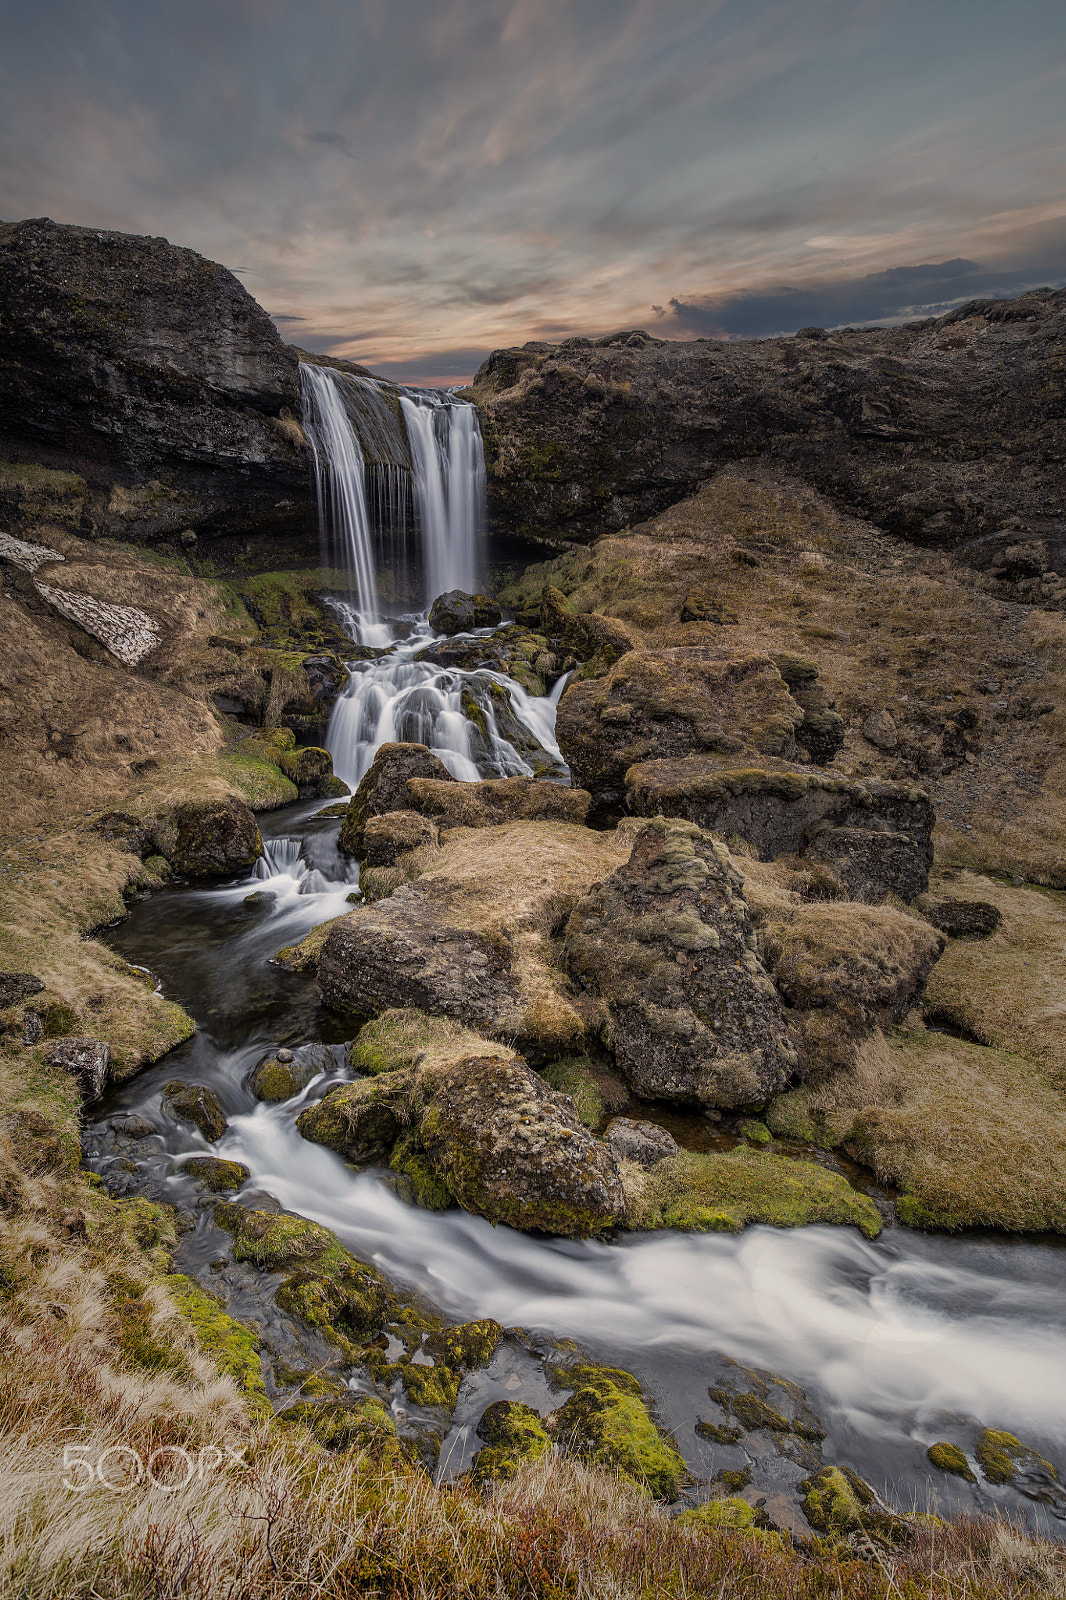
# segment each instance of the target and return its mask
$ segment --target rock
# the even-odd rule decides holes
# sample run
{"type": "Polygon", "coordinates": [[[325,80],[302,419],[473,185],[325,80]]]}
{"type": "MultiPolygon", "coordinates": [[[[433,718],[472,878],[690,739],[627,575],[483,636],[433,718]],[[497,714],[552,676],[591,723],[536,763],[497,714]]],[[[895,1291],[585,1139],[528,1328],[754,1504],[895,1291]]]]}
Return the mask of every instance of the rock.
{"type": "Polygon", "coordinates": [[[570,914],[563,957],[571,976],[605,1004],[608,1017],[605,1038],[634,1090],[642,1095],[711,1107],[731,1108],[759,1101],[783,1088],[799,1063],[778,994],[755,952],[755,937],[742,890],[743,881],[723,846],[691,824],[658,819],[638,834],[629,861],[592,889],[570,914]]]}
{"type": "Polygon", "coordinates": [[[398,1007],[413,1007],[439,1016],[452,1017],[483,1034],[506,1041],[539,1062],[580,1048],[596,1011],[572,992],[559,966],[554,938],[561,933],[567,913],[589,886],[628,856],[628,839],[563,822],[537,821],[453,829],[414,881],[328,925],[317,959],[318,984],[326,1004],[364,1018],[398,1007]]]}
{"type": "Polygon", "coordinates": [[[591,802],[591,796],[586,790],[566,788],[557,783],[528,777],[509,777],[472,783],[460,782],[441,783],[437,780],[417,778],[410,780],[408,787],[411,801],[422,814],[435,817],[444,827],[487,827],[510,821],[557,821],[584,824],[591,802]]]}
{"type": "Polygon", "coordinates": [[[460,706],[470,726],[469,753],[479,770],[491,777],[504,777],[514,759],[499,748],[504,740],[520,759],[530,767],[535,777],[565,779],[568,774],[560,760],[546,749],[516,712],[510,689],[486,673],[476,673],[467,678],[460,691],[460,706]]]}
{"type": "Polygon", "coordinates": [[[163,1104],[174,1116],[193,1123],[208,1141],[215,1141],[227,1131],[228,1124],[217,1098],[207,1086],[186,1083],[180,1080],[173,1080],[165,1085],[163,1091],[163,1104]]]}
{"type": "Polygon", "coordinates": [[[548,1421],[550,1433],[566,1453],[595,1463],[638,1484],[657,1499],[668,1502],[676,1499],[687,1476],[685,1463],[672,1440],[656,1425],[637,1379],[623,1370],[587,1364],[556,1368],[556,1380],[575,1391],[548,1421]]]}
{"type": "Polygon", "coordinates": [[[868,716],[862,726],[863,737],[878,748],[885,751],[893,751],[898,745],[898,731],[894,720],[889,711],[883,709],[868,716]]]}
{"type": "Polygon", "coordinates": [[[380,747],[369,770],[362,779],[348,808],[340,833],[340,847],[356,857],[362,857],[364,846],[363,833],[369,817],[410,809],[407,781],[411,778],[432,778],[442,782],[455,781],[443,762],[423,744],[389,743],[380,747]]]}
{"type": "Polygon", "coordinates": [[[461,636],[454,639],[438,639],[418,652],[415,661],[433,663],[442,667],[469,671],[486,667],[513,678],[531,695],[542,695],[566,671],[576,665],[576,657],[566,650],[554,652],[545,634],[516,624],[495,629],[491,635],[475,638],[461,636]]]}
{"type": "Polygon", "coordinates": [[[830,867],[852,899],[878,905],[890,892],[909,903],[927,889],[929,872],[928,847],[905,833],[850,827],[830,827],[819,829],[808,848],[806,858],[823,861],[830,867]]]}
{"type": "Polygon", "coordinates": [[[519,1058],[502,1054],[467,1058],[439,1070],[432,1080],[431,1097],[418,1133],[430,1161],[460,1205],[498,1224],[572,1237],[585,1237],[605,1232],[623,1220],[625,1199],[614,1158],[580,1122],[571,1109],[519,1058]]]}
{"type": "Polygon", "coordinates": [[[435,631],[449,636],[483,627],[493,627],[500,623],[502,615],[499,605],[484,594],[472,594],[456,589],[439,596],[434,600],[429,613],[429,625],[435,631]]]}
{"type": "Polygon", "coordinates": [[[622,656],[602,677],[570,683],[562,696],[557,714],[556,735],[562,753],[570,767],[573,782],[604,800],[618,800],[624,794],[627,770],[638,763],[711,751],[790,757],[796,752],[796,731],[804,716],[769,656],[708,646],[676,649],[632,651],[622,656]]]}
{"type": "Polygon", "coordinates": [[[415,1116],[416,1080],[410,1072],[392,1071],[377,1077],[339,1086],[331,1091],[316,1105],[300,1112],[296,1127],[305,1139],[325,1145],[355,1165],[382,1160],[415,1116]]]}
{"type": "Polygon", "coordinates": [[[251,1089],[257,1100],[268,1103],[279,1103],[289,1100],[303,1089],[322,1068],[315,1060],[294,1061],[293,1052],[280,1050],[262,1058],[256,1065],[251,1078],[251,1089]]]}
{"type": "Polygon", "coordinates": [[[691,590],[684,600],[680,614],[681,623],[706,622],[721,625],[735,624],[738,620],[737,612],[718,591],[706,589],[691,590]]]}
{"type": "Polygon", "coordinates": [[[278,420],[300,406],[298,363],[270,320],[232,273],[193,252],[156,239],[32,220],[0,225],[0,273],[5,285],[3,331],[0,335],[0,427],[6,439],[5,455],[33,459],[47,440],[50,464],[68,467],[109,489],[95,490],[85,514],[95,533],[153,539],[178,535],[193,523],[202,531],[303,523],[310,508],[306,470],[298,440],[278,420]]]}
{"type": "Polygon", "coordinates": [[[942,1472],[960,1477],[972,1483],[976,1483],[977,1479],[964,1452],[958,1446],[946,1441],[938,1441],[928,1447],[926,1453],[931,1464],[942,1472]]]}
{"type": "Polygon", "coordinates": [[[762,956],[780,994],[799,1017],[806,1074],[822,1078],[832,1071],[853,1069],[858,1045],[874,1029],[900,1022],[920,999],[930,973],[944,947],[944,938],[925,922],[889,908],[830,902],[806,905],[790,912],[786,920],[767,922],[761,933],[762,956]]]}
{"type": "Polygon", "coordinates": [[[797,730],[797,740],[816,764],[827,764],[843,746],[846,731],[843,718],[836,712],[828,695],[818,684],[819,666],[809,659],[789,654],[779,654],[775,660],[792,696],[803,712],[803,720],[797,730]]]}
{"type": "Polygon", "coordinates": [[[15,1006],[24,999],[43,991],[45,987],[44,982],[33,974],[0,970],[0,1011],[15,1006]]]}
{"type": "Polygon", "coordinates": [[[1010,1432],[985,1428],[981,1433],[975,1445],[974,1453],[985,1479],[992,1484],[1010,1484],[1028,1498],[1051,1504],[1060,1516],[1066,1509],[1066,1494],[1054,1466],[1035,1450],[1026,1445],[1010,1432]]]}
{"type": "Polygon", "coordinates": [[[53,1066],[73,1072],[80,1080],[85,1099],[91,1101],[100,1099],[107,1082],[110,1059],[110,1046],[104,1042],[88,1038],[67,1037],[57,1039],[48,1049],[46,1060],[53,1066]]]}
{"type": "MultiPolygon", "coordinates": [[[[399,810],[368,818],[363,829],[363,859],[367,867],[386,867],[394,865],[401,854],[437,842],[437,829],[434,823],[414,810],[399,810]]],[[[451,785],[442,784],[441,788],[446,792],[451,785]]],[[[436,780],[415,780],[422,782],[433,782],[436,780]]]]}
{"type": "Polygon", "coordinates": [[[985,901],[945,898],[932,904],[928,911],[930,922],[950,938],[968,937],[986,938],[995,932],[1002,920],[1002,914],[997,906],[985,901]]]}
{"type": "Polygon", "coordinates": [[[491,1481],[507,1482],[524,1462],[538,1459],[550,1450],[552,1441],[538,1412],[523,1402],[500,1400],[490,1404],[482,1414],[476,1429],[477,1437],[485,1441],[485,1446],[477,1452],[471,1465],[471,1475],[475,1483],[482,1484],[491,1481]]]}
{"type": "MultiPolygon", "coordinates": [[[[728,836],[736,834],[755,847],[762,861],[803,852],[825,827],[906,835],[914,844],[914,859],[927,876],[933,858],[932,833],[936,814],[927,793],[911,784],[872,779],[861,782],[783,762],[740,763],[730,758],[708,755],[672,760],[648,760],[626,773],[626,796],[629,809],[636,815],[685,817],[704,829],[728,836]]],[[[917,874],[909,865],[907,882],[917,874]]]]}
{"type": "Polygon", "coordinates": [[[160,623],[140,609],[107,603],[88,595],[61,590],[37,580],[34,584],[38,594],[63,616],[72,621],[100,642],[117,659],[127,666],[136,666],[159,645],[162,636],[160,623]]]}
{"type": "Polygon", "coordinates": [[[348,786],[334,775],[331,754],[325,749],[310,746],[281,754],[280,767],[290,781],[296,784],[300,799],[317,798],[329,798],[350,793],[348,786]]]}
{"type": "Polygon", "coordinates": [[[157,851],[169,861],[176,872],[192,877],[227,876],[251,867],[263,853],[262,842],[253,812],[244,802],[234,797],[184,803],[165,816],[149,824],[151,841],[157,851]]]}
{"type": "MultiPolygon", "coordinates": [[[[989,560],[1039,586],[1043,556],[1028,550],[1011,559],[1008,549],[1044,542],[1026,531],[1037,507],[1061,504],[1056,417],[1045,396],[1047,351],[1066,337],[1066,292],[1042,288],[1013,301],[978,301],[900,329],[847,328],[821,337],[726,341],[593,341],[588,348],[546,344],[493,351],[474,378],[474,390],[495,455],[488,485],[491,519],[516,534],[553,544],[587,543],[635,525],[681,500],[727,464],[752,459],[814,485],[835,503],[898,537],[962,550],[1018,515],[1020,525],[989,560]],[[991,448],[1004,451],[1002,471],[991,484],[984,469],[991,448]]],[[[1040,534],[1052,525],[1041,515],[1040,534]]]]}
{"type": "Polygon", "coordinates": [[[184,1170],[201,1181],[213,1192],[224,1192],[239,1189],[250,1177],[250,1170],[241,1162],[210,1157],[194,1157],[184,1163],[184,1170]]]}
{"type": "Polygon", "coordinates": [[[608,1125],[603,1137],[616,1159],[630,1161],[644,1168],[651,1168],[664,1159],[677,1154],[680,1148],[672,1135],[665,1129],[647,1121],[615,1117],[608,1125]]]}

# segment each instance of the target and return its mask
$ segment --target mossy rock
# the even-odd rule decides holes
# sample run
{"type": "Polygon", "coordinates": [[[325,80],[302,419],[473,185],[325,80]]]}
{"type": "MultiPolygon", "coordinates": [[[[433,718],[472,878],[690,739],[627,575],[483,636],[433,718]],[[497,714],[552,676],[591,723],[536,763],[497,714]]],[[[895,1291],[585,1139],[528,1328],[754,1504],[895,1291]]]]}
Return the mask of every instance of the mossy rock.
{"type": "Polygon", "coordinates": [[[598,1128],[609,1112],[619,1111],[628,1104],[630,1097],[628,1089],[621,1079],[600,1067],[587,1056],[573,1056],[557,1060],[542,1069],[542,1076],[554,1090],[571,1098],[575,1114],[584,1125],[592,1129],[598,1128]]]}
{"type": "Polygon", "coordinates": [[[654,1422],[639,1384],[632,1375],[619,1369],[589,1365],[557,1369],[555,1377],[575,1391],[551,1419],[551,1436],[569,1454],[595,1462],[630,1479],[664,1502],[675,1500],[688,1473],[682,1456],[654,1422]]]}
{"type": "Polygon", "coordinates": [[[371,1076],[419,1066],[432,1066],[484,1046],[485,1041],[449,1017],[435,1016],[413,1008],[395,1008],[387,1010],[364,1026],[348,1049],[347,1064],[353,1071],[371,1076]]]}
{"type": "Polygon", "coordinates": [[[254,1401],[258,1410],[268,1413],[270,1408],[266,1395],[259,1353],[259,1341],[253,1332],[228,1314],[218,1299],[193,1280],[184,1275],[175,1275],[167,1279],[167,1287],[176,1304],[192,1325],[200,1345],[215,1361],[221,1371],[234,1379],[240,1389],[254,1401]]]}
{"type": "MultiPolygon", "coordinates": [[[[282,1060],[279,1055],[268,1055],[257,1063],[251,1078],[251,1089],[256,1098],[262,1102],[275,1104],[284,1102],[292,1098],[306,1086],[317,1070],[313,1065],[301,1063],[293,1059],[282,1060]]],[[[291,1057],[292,1052],[286,1050],[285,1054],[291,1057]]]]}
{"type": "Polygon", "coordinates": [[[974,1454],[986,1479],[994,1485],[1013,1483],[1019,1475],[1034,1472],[1041,1476],[1045,1475],[1057,1484],[1058,1476],[1054,1467],[1042,1456],[1010,1433],[1002,1430],[984,1429],[975,1446],[974,1454]]]}
{"type": "Polygon", "coordinates": [[[764,1148],[771,1143],[772,1135],[765,1123],[754,1119],[746,1119],[737,1124],[737,1131],[740,1136],[747,1140],[750,1145],[757,1147],[764,1148]]]}
{"type": "Polygon", "coordinates": [[[224,1192],[239,1189],[250,1177],[250,1169],[241,1162],[211,1157],[194,1157],[186,1162],[184,1170],[205,1184],[207,1188],[214,1192],[224,1192]]]}
{"type": "Polygon", "coordinates": [[[818,1531],[831,1537],[839,1537],[860,1529],[892,1542],[898,1541],[906,1529],[903,1520],[884,1510],[871,1486],[849,1467],[827,1466],[797,1485],[808,1522],[818,1531]]]}
{"type": "Polygon", "coordinates": [[[711,1533],[731,1532],[772,1537],[780,1544],[779,1536],[769,1530],[769,1519],[754,1506],[735,1495],[720,1499],[711,1500],[697,1506],[688,1508],[679,1513],[676,1519],[677,1526],[692,1528],[711,1533]]]}
{"type": "Polygon", "coordinates": [[[275,1420],[282,1426],[304,1425],[326,1449],[332,1452],[355,1451],[386,1468],[404,1471],[417,1464],[417,1455],[412,1444],[398,1437],[394,1420],[386,1406],[378,1398],[366,1396],[357,1400],[320,1402],[305,1400],[284,1408],[275,1420]]]}
{"type": "Polygon", "coordinates": [[[443,1211],[455,1205],[454,1199],[446,1185],[429,1162],[417,1138],[412,1135],[398,1140],[390,1161],[390,1168],[402,1180],[405,1192],[403,1196],[421,1208],[433,1211],[443,1211]]]}
{"type": "Polygon", "coordinates": [[[741,1145],[729,1152],[696,1153],[685,1151],[659,1164],[630,1197],[630,1226],[645,1228],[667,1227],[685,1231],[737,1231],[754,1222],[789,1228],[814,1223],[857,1226],[866,1237],[873,1238],[881,1232],[882,1220],[873,1201],[850,1186],[846,1179],[817,1165],[741,1145]]]}
{"type": "Polygon", "coordinates": [[[205,1139],[211,1141],[217,1140],[226,1132],[228,1124],[219,1102],[213,1092],[204,1085],[186,1083],[180,1080],[173,1080],[165,1085],[163,1091],[163,1103],[176,1117],[193,1123],[200,1131],[205,1139]]]}
{"type": "Polygon", "coordinates": [[[381,1159],[399,1137],[412,1118],[416,1087],[410,1073],[388,1073],[378,1077],[341,1085],[329,1092],[322,1101],[300,1113],[295,1126],[305,1139],[327,1146],[354,1164],[381,1159]]]}
{"type": "Polygon", "coordinates": [[[976,1482],[976,1476],[970,1466],[965,1453],[957,1446],[947,1441],[939,1441],[927,1447],[927,1456],[932,1465],[942,1472],[960,1477],[970,1482],[976,1482]]]}
{"type": "Polygon", "coordinates": [[[475,1456],[471,1466],[471,1476],[477,1484],[492,1480],[505,1481],[513,1476],[522,1464],[541,1458],[551,1449],[551,1439],[538,1412],[522,1402],[500,1400],[490,1405],[482,1415],[477,1425],[477,1434],[486,1444],[475,1456]]]}

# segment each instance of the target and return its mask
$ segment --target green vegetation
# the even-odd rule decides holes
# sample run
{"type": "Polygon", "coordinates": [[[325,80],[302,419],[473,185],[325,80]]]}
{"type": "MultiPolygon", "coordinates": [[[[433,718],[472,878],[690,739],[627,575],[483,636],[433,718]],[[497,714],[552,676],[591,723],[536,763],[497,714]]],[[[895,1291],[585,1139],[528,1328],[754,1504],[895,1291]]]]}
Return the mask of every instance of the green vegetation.
{"type": "Polygon", "coordinates": [[[249,1397],[257,1409],[269,1413],[260,1361],[258,1340],[251,1330],[230,1316],[215,1297],[190,1278],[175,1274],[167,1280],[168,1291],[179,1309],[192,1325],[200,1345],[215,1361],[220,1371],[232,1377],[240,1390],[249,1397]]]}
{"type": "Polygon", "coordinates": [[[741,1145],[728,1152],[693,1153],[685,1150],[643,1173],[626,1172],[630,1227],[641,1228],[669,1227],[687,1231],[740,1231],[746,1224],[759,1222],[781,1227],[793,1227],[816,1222],[857,1225],[867,1238],[877,1237],[882,1223],[873,1201],[850,1186],[845,1178],[820,1166],[741,1145]]]}
{"type": "Polygon", "coordinates": [[[478,1424],[478,1436],[487,1442],[474,1458],[470,1474],[475,1483],[482,1484],[490,1480],[501,1482],[513,1478],[523,1464],[543,1458],[551,1449],[551,1439],[538,1413],[528,1405],[512,1401],[498,1401],[487,1407],[478,1424]]]}
{"type": "Polygon", "coordinates": [[[554,1416],[553,1436],[569,1454],[606,1466],[649,1491],[656,1499],[675,1500],[688,1473],[683,1460],[675,1447],[655,1424],[636,1378],[620,1369],[588,1365],[558,1368],[556,1380],[575,1391],[554,1416]]]}
{"type": "Polygon", "coordinates": [[[623,1109],[629,1100],[629,1091],[621,1080],[585,1056],[570,1056],[553,1062],[543,1069],[542,1075],[551,1087],[558,1092],[570,1096],[574,1103],[574,1110],[580,1121],[593,1130],[599,1128],[609,1113],[623,1109]]]}
{"type": "Polygon", "coordinates": [[[931,1464],[942,1472],[960,1477],[971,1482],[976,1482],[976,1477],[971,1468],[965,1454],[958,1446],[946,1441],[939,1441],[929,1446],[926,1453],[931,1464]]]}

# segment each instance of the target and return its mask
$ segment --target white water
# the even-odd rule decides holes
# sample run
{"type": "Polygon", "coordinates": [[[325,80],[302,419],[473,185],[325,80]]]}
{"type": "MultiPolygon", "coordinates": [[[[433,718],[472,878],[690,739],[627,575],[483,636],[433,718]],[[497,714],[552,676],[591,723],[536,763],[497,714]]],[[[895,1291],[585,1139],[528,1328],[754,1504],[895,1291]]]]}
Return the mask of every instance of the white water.
{"type": "Polygon", "coordinates": [[[414,497],[422,534],[427,600],[453,589],[474,592],[478,586],[478,561],[482,503],[485,486],[484,456],[476,409],[445,394],[430,390],[401,394],[401,404],[407,423],[412,456],[414,497]]]}
{"type": "Polygon", "coordinates": [[[415,661],[415,656],[435,639],[424,619],[417,619],[412,635],[378,661],[351,664],[349,684],[333,710],[327,737],[335,773],[355,789],[382,743],[395,741],[420,743],[432,748],[455,778],[470,782],[482,777],[533,775],[537,767],[561,778],[568,773],[554,735],[555,712],[566,681],[560,679],[550,695],[535,698],[509,677],[485,667],[472,671],[442,668],[433,663],[415,661]],[[491,692],[490,684],[508,698],[516,727],[502,728],[503,709],[491,692]],[[463,700],[477,712],[477,723],[465,714],[463,700]]]}

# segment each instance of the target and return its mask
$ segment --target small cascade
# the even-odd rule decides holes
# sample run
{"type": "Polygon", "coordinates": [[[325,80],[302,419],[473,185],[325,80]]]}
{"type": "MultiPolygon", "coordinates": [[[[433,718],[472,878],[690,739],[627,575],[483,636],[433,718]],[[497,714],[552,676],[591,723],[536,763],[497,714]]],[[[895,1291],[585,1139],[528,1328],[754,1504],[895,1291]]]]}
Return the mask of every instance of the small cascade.
{"type": "Polygon", "coordinates": [[[254,874],[257,880],[302,896],[335,894],[358,882],[358,868],[337,850],[332,840],[318,841],[313,835],[307,838],[289,837],[266,838],[263,842],[263,855],[256,864],[254,874]]]}
{"type": "Polygon", "coordinates": [[[481,510],[485,489],[485,462],[476,408],[435,390],[403,392],[400,402],[407,424],[412,456],[414,501],[421,529],[427,601],[453,588],[473,593],[478,587],[481,510]]]}
{"type": "Polygon", "coordinates": [[[569,773],[554,736],[555,712],[566,680],[560,680],[549,696],[533,697],[512,679],[485,666],[471,671],[447,668],[417,658],[435,638],[423,620],[411,636],[378,661],[355,665],[346,693],[335,705],[327,737],[336,772],[354,791],[382,743],[415,742],[429,746],[457,780],[474,781],[480,777],[537,776],[566,781],[569,773]]]}

